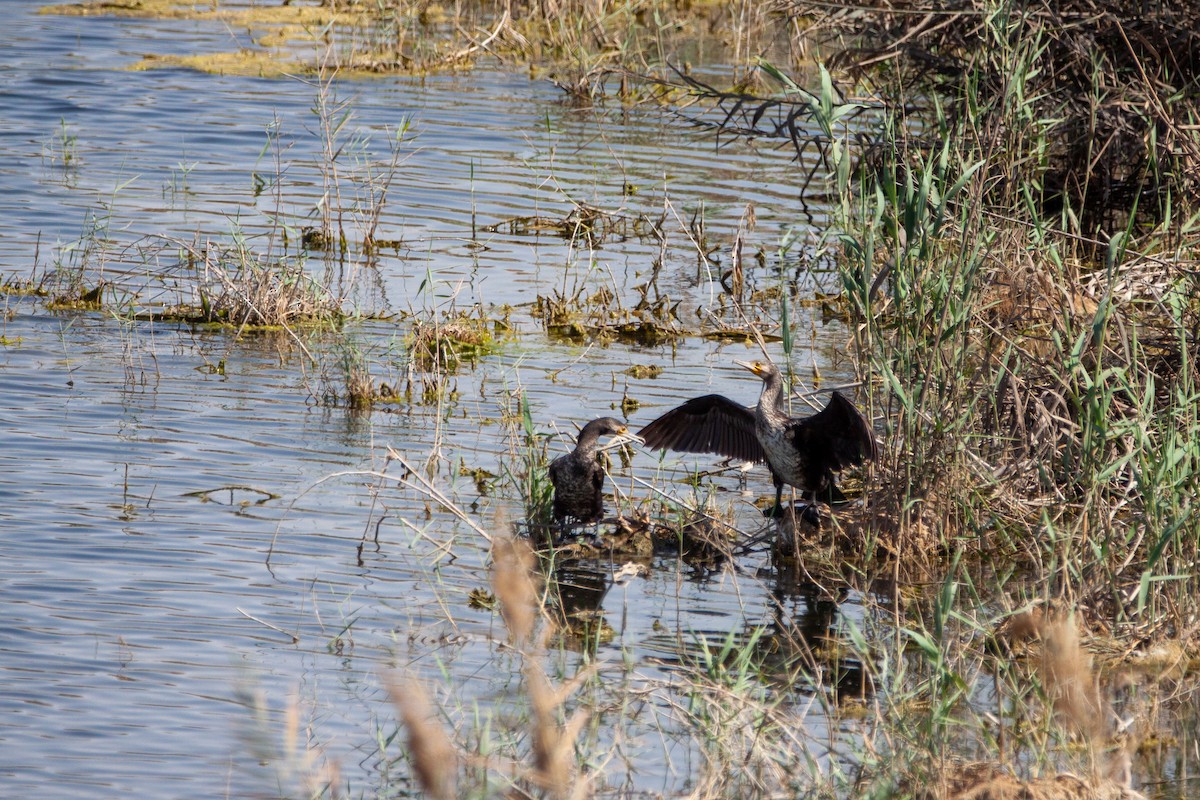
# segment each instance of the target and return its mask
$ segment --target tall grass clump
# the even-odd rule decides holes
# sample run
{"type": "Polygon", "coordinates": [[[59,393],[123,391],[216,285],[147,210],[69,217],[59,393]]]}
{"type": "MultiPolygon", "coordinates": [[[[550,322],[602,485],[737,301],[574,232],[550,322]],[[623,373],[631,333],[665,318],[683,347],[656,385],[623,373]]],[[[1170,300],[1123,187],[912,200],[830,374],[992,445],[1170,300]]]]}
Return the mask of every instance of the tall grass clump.
{"type": "Polygon", "coordinates": [[[829,14],[824,4],[792,0],[787,7],[796,18],[810,22],[809,35],[838,52],[831,59],[836,66],[911,107],[925,105],[924,97],[937,96],[945,105],[945,113],[970,139],[970,146],[988,155],[989,195],[999,200],[1021,193],[1061,229],[1094,237],[1098,246],[1123,226],[1133,207],[1144,220],[1166,221],[1178,213],[1178,203],[1196,188],[1199,148],[1192,125],[1200,92],[1200,10],[1193,5],[1148,5],[1136,0],[1011,4],[987,0],[968,0],[933,24],[923,15],[936,9],[920,2],[861,4],[843,14],[829,14]],[[1010,162],[1018,171],[1004,172],[1010,162]]]}
{"type": "Polygon", "coordinates": [[[307,221],[313,224],[303,227],[301,243],[306,249],[324,253],[331,262],[343,264],[354,256],[371,257],[377,249],[395,246],[399,240],[380,235],[381,221],[391,187],[403,164],[411,154],[411,120],[402,117],[396,127],[385,129],[386,160],[380,159],[373,151],[372,136],[355,127],[354,98],[340,95],[335,72],[323,62],[319,73],[311,83],[314,95],[311,111],[317,122],[316,134],[320,144],[320,157],[315,166],[320,175],[322,194],[308,213],[307,221]]]}
{"type": "MultiPolygon", "coordinates": [[[[1189,513],[1197,477],[1196,405],[1194,277],[1185,265],[1195,253],[1162,250],[1165,241],[1181,241],[1178,225],[1199,210],[1173,200],[1180,213],[1167,220],[1141,213],[1139,193],[1107,209],[1122,227],[1086,237],[1029,190],[1047,180],[1058,135],[1040,112],[1037,78],[1051,49],[1044,27],[1021,28],[1002,15],[985,24],[994,57],[1009,59],[990,68],[1008,77],[1000,92],[984,93],[984,83],[964,82],[965,99],[951,98],[972,113],[954,113],[934,95],[921,121],[898,113],[885,116],[875,146],[861,154],[853,170],[834,164],[841,209],[839,262],[845,290],[860,320],[857,340],[869,369],[882,382],[894,438],[888,473],[889,507],[907,538],[930,532],[943,553],[974,544],[1054,570],[1056,591],[1082,591],[1103,604],[1110,621],[1157,625],[1162,618],[1145,614],[1152,584],[1172,583],[1188,611],[1196,608],[1185,567],[1197,554],[1200,528],[1189,513]]],[[[1096,69],[1095,92],[1113,79],[1096,69]]]]}
{"type": "Polygon", "coordinates": [[[604,98],[610,84],[617,84],[617,92],[625,96],[632,90],[623,73],[627,69],[661,68],[664,63],[683,60],[698,49],[717,49],[735,64],[746,65],[768,40],[783,47],[789,42],[777,11],[767,4],[723,3],[683,4],[660,0],[486,0],[452,5],[404,0],[380,0],[358,15],[345,14],[348,3],[332,4],[347,25],[332,29],[340,44],[332,64],[343,70],[373,72],[422,72],[470,67],[489,57],[530,64],[534,74],[545,74],[575,102],[586,103],[604,98]]]}
{"type": "Polygon", "coordinates": [[[406,345],[413,363],[421,369],[441,373],[453,373],[463,365],[473,363],[492,352],[497,346],[493,322],[488,319],[482,306],[477,304],[471,310],[451,309],[440,314],[435,311],[414,319],[412,330],[407,338],[406,345]]]}
{"type": "Polygon", "coordinates": [[[308,322],[340,321],[343,316],[339,300],[323,285],[310,276],[299,259],[283,259],[273,263],[263,260],[245,246],[236,243],[232,248],[186,246],[186,254],[196,270],[200,317],[203,321],[224,322],[239,326],[288,326],[308,322]]]}

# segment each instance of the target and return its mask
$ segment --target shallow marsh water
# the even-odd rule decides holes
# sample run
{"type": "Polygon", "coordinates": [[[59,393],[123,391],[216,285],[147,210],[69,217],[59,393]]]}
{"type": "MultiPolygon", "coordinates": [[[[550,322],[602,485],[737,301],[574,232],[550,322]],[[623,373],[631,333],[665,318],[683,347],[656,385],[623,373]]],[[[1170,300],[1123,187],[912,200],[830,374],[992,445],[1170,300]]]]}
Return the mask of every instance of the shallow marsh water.
{"type": "MultiPolygon", "coordinates": [[[[486,541],[450,515],[368,471],[386,468],[388,446],[418,464],[438,452],[436,481],[487,530],[523,514],[515,483],[499,478],[481,496],[474,480],[456,475],[461,463],[501,476],[516,466],[515,393],[525,392],[540,432],[571,435],[576,424],[618,409],[626,392],[644,405],[630,421],[638,425],[679,397],[717,390],[752,400],[757,384],[727,362],[751,351],[691,337],[660,348],[563,342],[547,337],[528,309],[536,296],[608,287],[629,303],[661,248],[653,237],[611,239],[592,249],[506,224],[513,217],[566,217],[576,199],[616,213],[663,216],[672,230],[658,288],[694,308],[719,292],[674,222],[700,211],[726,248],[747,202],[757,205],[758,228],[748,236],[772,265],[752,280],[766,284],[797,264],[772,257],[784,228],[802,217],[787,154],[714,143],[649,109],[606,113],[571,108],[551,86],[499,70],[336,84],[339,100],[350,100],[359,155],[342,163],[347,193],[387,160],[387,131],[411,120],[411,138],[388,196],[378,235],[404,242],[343,282],[349,305],[374,315],[509,304],[514,331],[491,356],[449,378],[447,399],[360,412],[318,404],[322,375],[284,334],[245,334],[124,320],[103,312],[49,313],[39,300],[9,296],[0,349],[0,521],[0,579],[6,604],[0,647],[0,774],[6,794],[86,797],[268,796],[297,790],[308,745],[340,764],[345,785],[355,794],[383,785],[399,750],[377,745],[396,725],[379,670],[395,666],[436,680],[443,664],[455,689],[451,716],[493,707],[517,688],[515,674],[495,646],[504,633],[493,612],[468,608],[468,592],[488,586],[486,541]],[[283,720],[292,702],[311,723],[310,740],[288,747],[283,720]],[[666,367],[657,380],[636,380],[623,373],[633,363],[666,367]]],[[[86,287],[105,280],[135,306],[175,302],[172,285],[153,281],[176,266],[160,237],[229,243],[236,235],[265,250],[276,214],[298,231],[323,192],[316,87],[307,81],[218,77],[181,70],[123,71],[143,53],[229,49],[229,33],[192,22],[37,16],[37,3],[12,3],[0,74],[0,214],[0,271],[10,280],[56,271],[78,274],[86,287]]],[[[616,635],[595,654],[602,664],[636,663],[635,674],[662,678],[695,641],[767,624],[775,612],[770,581],[757,579],[755,558],[708,574],[664,558],[648,575],[609,589],[602,608],[616,635]]],[[[697,756],[685,741],[630,748],[626,790],[673,793],[688,785],[697,756]]],[[[406,376],[400,322],[369,322],[350,332],[386,380],[406,376]]],[[[657,475],[657,459],[638,453],[632,472],[673,492],[684,470],[657,475]]],[[[815,328],[816,356],[823,365],[845,331],[815,328]]],[[[337,336],[304,335],[319,360],[336,358],[337,336]]],[[[733,480],[721,485],[755,525],[752,508],[733,480]]],[[[646,494],[621,468],[624,492],[646,494]]],[[[664,723],[654,711],[643,725],[656,731],[664,723]]],[[[751,487],[766,492],[765,475],[752,475],[751,487]]],[[[409,785],[401,773],[386,794],[409,785]]]]}
{"type": "MultiPolygon", "coordinates": [[[[104,312],[50,313],[40,300],[9,295],[0,340],[0,587],[6,604],[0,639],[0,775],[6,796],[172,797],[299,795],[309,750],[337,763],[350,794],[391,796],[412,790],[397,744],[379,745],[396,727],[381,672],[395,667],[428,678],[450,719],[470,729],[474,706],[499,713],[518,691],[519,675],[497,614],[467,605],[470,591],[488,588],[488,544],[470,527],[397,482],[403,472],[387,451],[436,468],[434,481],[485,530],[498,531],[524,514],[517,485],[505,476],[520,467],[519,391],[555,454],[589,417],[620,414],[623,397],[639,401],[630,424],[641,425],[681,398],[716,391],[751,402],[758,383],[730,362],[755,350],[692,335],[661,346],[566,341],[548,336],[531,311],[535,297],[612,290],[629,309],[647,282],[679,304],[689,330],[729,319],[717,270],[703,269],[683,229],[697,213],[726,254],[749,202],[757,215],[745,249],[763,258],[747,275],[752,289],[790,283],[816,288],[807,258],[823,209],[800,201],[799,169],[788,152],[713,139],[651,108],[595,111],[573,107],[550,85],[495,68],[466,74],[337,83],[334,89],[353,114],[339,183],[348,210],[386,165],[388,132],[411,122],[376,236],[401,242],[367,265],[332,265],[350,307],[380,317],[339,334],[301,334],[318,367],[282,332],[242,334],[159,322],[132,322],[104,312]],[[404,354],[405,317],[476,305],[509,310],[513,330],[490,356],[458,370],[426,400],[404,354]],[[365,351],[377,379],[417,382],[412,400],[363,412],[319,402],[347,335],[365,351]],[[568,217],[574,200],[631,220],[662,220],[667,245],[637,227],[589,246],[509,220],[568,217]],[[286,710],[294,703],[309,726],[298,742],[286,741],[286,710]],[[631,364],[666,368],[654,379],[628,376],[631,364]],[[785,255],[776,250],[793,225],[802,243],[785,255]],[[496,475],[480,487],[461,465],[496,475]]],[[[176,250],[163,240],[230,242],[240,236],[259,252],[283,247],[276,218],[297,233],[313,223],[325,178],[313,82],[211,76],[184,70],[124,71],[145,53],[233,50],[233,33],[192,22],[38,16],[36,2],[10,2],[6,48],[0,52],[0,177],[0,274],[10,280],[54,271],[78,273],[85,287],[104,279],[139,309],[177,301],[176,250]]],[[[673,665],[731,634],[834,626],[863,614],[853,594],[836,604],[768,568],[765,554],[751,553],[711,571],[659,557],[646,575],[608,587],[603,563],[574,578],[594,582],[614,635],[595,650],[602,678],[637,687],[673,685],[673,665]]],[[[673,736],[670,689],[604,716],[634,742],[596,725],[588,732],[598,753],[614,743],[609,793],[671,795],[686,791],[704,758],[687,735],[673,736]]],[[[805,378],[814,365],[828,383],[850,376],[841,356],[848,330],[794,311],[798,343],[792,366],[805,378]]],[[[639,452],[613,475],[622,492],[641,500],[651,485],[685,498],[689,465],[716,466],[710,459],[667,459],[639,452]]],[[[712,482],[744,531],[762,530],[753,499],[771,490],[766,472],[712,482]]],[[[815,743],[827,739],[821,698],[798,695],[794,705],[815,743]]],[[[585,657],[567,648],[548,657],[569,675],[585,657]]],[[[363,215],[350,210],[346,228],[361,233],[363,215]]]]}

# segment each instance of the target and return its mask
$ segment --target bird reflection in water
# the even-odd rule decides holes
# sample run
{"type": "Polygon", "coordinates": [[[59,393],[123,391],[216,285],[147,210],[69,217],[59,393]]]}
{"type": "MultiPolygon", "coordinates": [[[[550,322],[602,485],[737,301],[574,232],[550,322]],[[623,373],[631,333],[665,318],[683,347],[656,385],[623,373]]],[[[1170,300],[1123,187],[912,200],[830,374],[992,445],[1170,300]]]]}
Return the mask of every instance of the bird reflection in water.
{"type": "Polygon", "coordinates": [[[640,561],[631,561],[620,565],[605,559],[570,559],[556,561],[548,580],[554,618],[563,636],[563,643],[569,647],[591,654],[595,653],[599,645],[613,640],[617,633],[605,616],[603,606],[604,599],[612,585],[623,583],[648,572],[648,564],[640,561]]]}
{"type": "Polygon", "coordinates": [[[841,635],[838,622],[842,609],[850,600],[850,588],[833,576],[822,578],[820,583],[798,562],[775,559],[772,593],[774,612],[768,639],[776,647],[775,658],[786,670],[797,667],[810,675],[816,688],[828,688],[838,702],[869,697],[873,692],[873,683],[869,671],[841,635]]]}

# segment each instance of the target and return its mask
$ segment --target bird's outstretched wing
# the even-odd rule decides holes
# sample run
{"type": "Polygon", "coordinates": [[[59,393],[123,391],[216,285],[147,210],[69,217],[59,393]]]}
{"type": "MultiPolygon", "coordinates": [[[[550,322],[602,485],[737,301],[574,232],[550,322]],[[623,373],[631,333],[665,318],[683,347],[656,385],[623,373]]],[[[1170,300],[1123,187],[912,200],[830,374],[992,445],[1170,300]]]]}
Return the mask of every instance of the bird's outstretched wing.
{"type": "Polygon", "coordinates": [[[790,433],[796,448],[810,460],[822,460],[822,464],[811,467],[822,472],[826,470],[836,471],[862,463],[865,459],[874,459],[877,455],[877,445],[869,423],[853,403],[838,391],[834,391],[826,407],[816,414],[790,422],[790,433]]]}
{"type": "Polygon", "coordinates": [[[723,396],[713,394],[692,399],[661,416],[643,428],[639,433],[648,448],[696,453],[711,453],[750,462],[765,462],[765,454],[756,434],[753,411],[723,396]]]}

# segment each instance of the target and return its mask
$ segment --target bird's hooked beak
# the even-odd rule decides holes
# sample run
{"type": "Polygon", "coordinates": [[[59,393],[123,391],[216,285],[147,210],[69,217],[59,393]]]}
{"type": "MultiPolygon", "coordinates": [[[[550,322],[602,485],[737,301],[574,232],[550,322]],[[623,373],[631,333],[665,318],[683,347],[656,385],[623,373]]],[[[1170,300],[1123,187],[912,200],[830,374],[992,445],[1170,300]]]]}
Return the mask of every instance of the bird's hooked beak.
{"type": "Polygon", "coordinates": [[[631,431],[625,426],[611,434],[612,438],[604,445],[600,449],[605,451],[623,446],[629,443],[644,444],[644,439],[631,431]]]}
{"type": "Polygon", "coordinates": [[[762,376],[764,369],[764,365],[756,361],[750,362],[735,360],[734,363],[752,372],[757,376],[762,376]]]}
{"type": "Polygon", "coordinates": [[[627,428],[625,428],[617,434],[618,440],[623,443],[628,442],[639,444],[639,445],[644,444],[644,439],[640,436],[627,428]]]}

